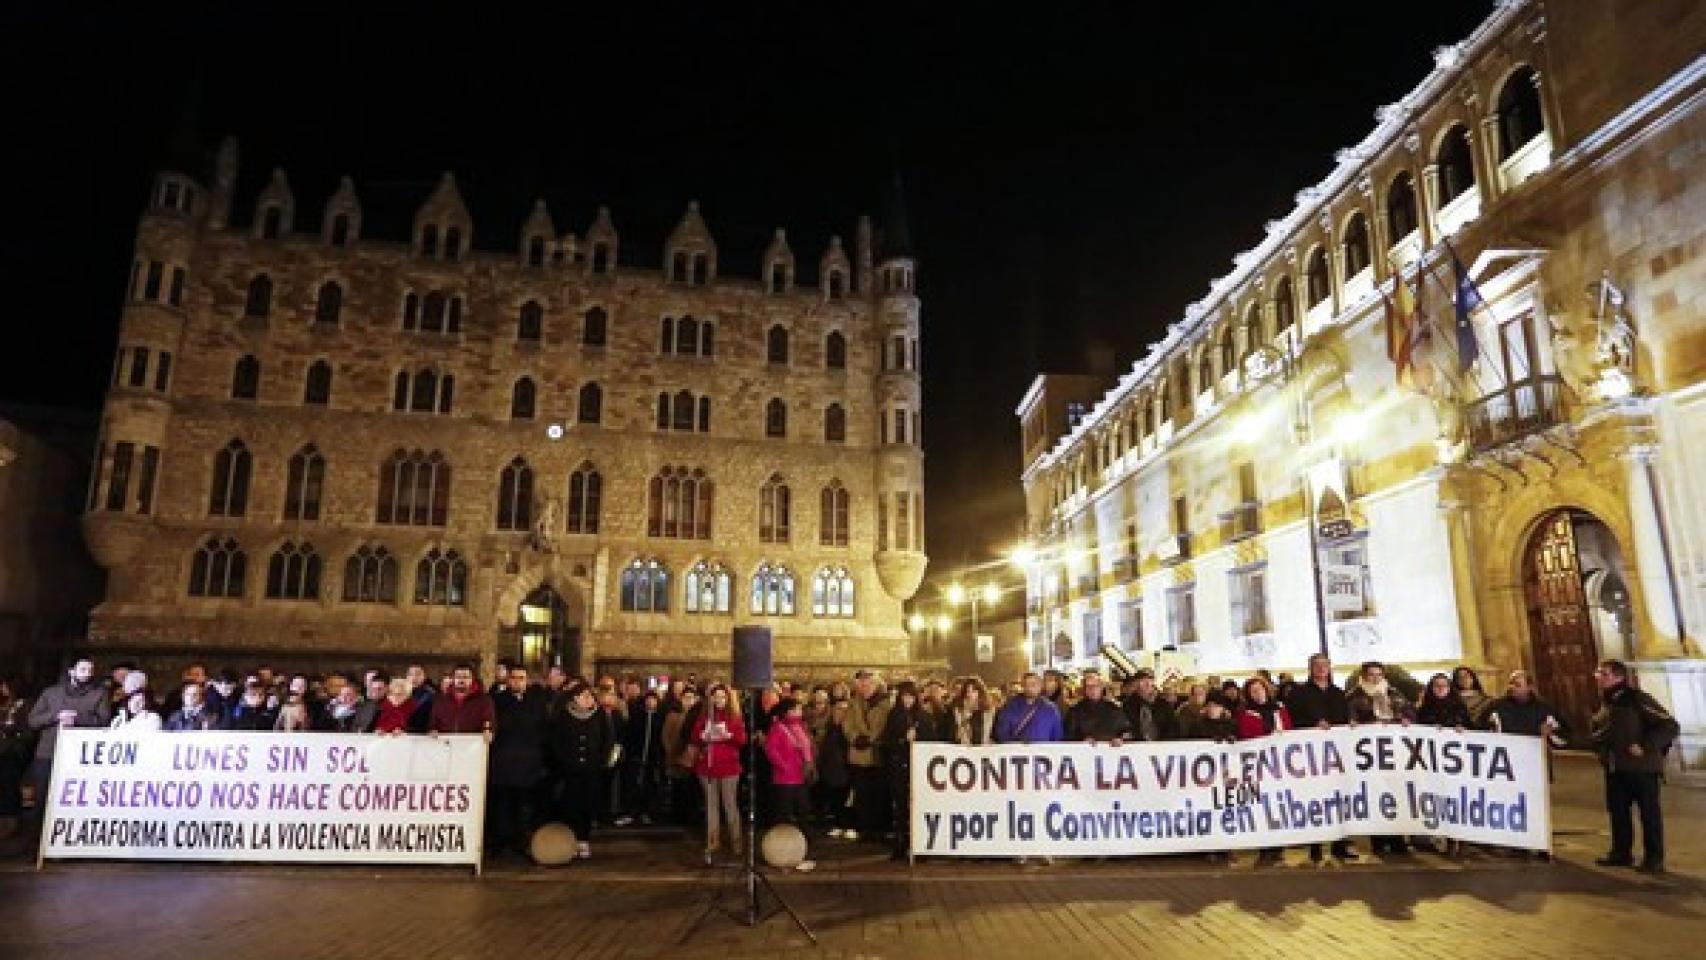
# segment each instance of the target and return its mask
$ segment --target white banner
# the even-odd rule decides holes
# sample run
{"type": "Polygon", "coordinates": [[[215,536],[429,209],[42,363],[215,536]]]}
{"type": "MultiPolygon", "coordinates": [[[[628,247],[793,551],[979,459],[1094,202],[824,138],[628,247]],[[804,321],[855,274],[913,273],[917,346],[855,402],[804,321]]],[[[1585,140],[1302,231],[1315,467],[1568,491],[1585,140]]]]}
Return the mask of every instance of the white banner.
{"type": "Polygon", "coordinates": [[[481,735],[415,736],[207,731],[134,733],[102,729],[60,730],[45,813],[40,855],[44,858],[369,863],[480,864],[488,748],[481,735]]]}
{"type": "Polygon", "coordinates": [[[1546,758],[1539,738],[1405,726],[1367,726],[1301,731],[1231,744],[1192,741],[1114,746],[1082,743],[970,747],[933,743],[915,743],[911,767],[911,853],[932,856],[1121,856],[1289,846],[1366,835],[1434,836],[1515,848],[1550,850],[1551,824],[1546,758]]]}

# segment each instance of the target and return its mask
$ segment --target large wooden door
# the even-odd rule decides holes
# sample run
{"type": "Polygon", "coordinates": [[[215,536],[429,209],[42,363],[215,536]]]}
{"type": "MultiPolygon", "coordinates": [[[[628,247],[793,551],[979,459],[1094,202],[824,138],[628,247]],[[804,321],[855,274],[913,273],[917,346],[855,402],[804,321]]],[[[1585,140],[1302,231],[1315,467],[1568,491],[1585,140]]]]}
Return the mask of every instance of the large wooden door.
{"type": "Polygon", "coordinates": [[[1524,585],[1533,654],[1535,682],[1543,698],[1561,714],[1576,742],[1585,742],[1590,718],[1598,703],[1593,674],[1598,657],[1584,591],[1574,529],[1575,521],[1570,511],[1562,510],[1549,515],[1534,532],[1524,562],[1524,585]]]}

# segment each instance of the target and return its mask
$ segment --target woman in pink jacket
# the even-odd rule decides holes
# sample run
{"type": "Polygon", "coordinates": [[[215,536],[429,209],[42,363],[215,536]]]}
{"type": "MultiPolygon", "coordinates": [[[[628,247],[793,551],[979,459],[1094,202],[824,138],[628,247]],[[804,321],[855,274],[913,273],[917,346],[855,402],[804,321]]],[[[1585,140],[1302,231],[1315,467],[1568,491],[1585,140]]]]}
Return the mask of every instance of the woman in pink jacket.
{"type": "Polygon", "coordinates": [[[745,724],[737,702],[726,685],[718,684],[711,688],[705,707],[695,722],[689,741],[691,748],[697,755],[692,766],[703,787],[706,803],[706,831],[705,864],[711,866],[720,845],[719,825],[726,824],[731,840],[730,849],[737,859],[742,851],[742,838],[737,797],[737,787],[742,771],[741,751],[747,740],[745,724]]]}
{"type": "MultiPolygon", "coordinates": [[[[783,698],[770,710],[771,724],[764,741],[764,748],[771,765],[771,811],[775,822],[800,826],[808,811],[807,782],[815,760],[811,734],[804,721],[803,704],[792,698],[783,698]]],[[[795,868],[803,872],[815,869],[815,861],[803,859],[795,868]]]]}

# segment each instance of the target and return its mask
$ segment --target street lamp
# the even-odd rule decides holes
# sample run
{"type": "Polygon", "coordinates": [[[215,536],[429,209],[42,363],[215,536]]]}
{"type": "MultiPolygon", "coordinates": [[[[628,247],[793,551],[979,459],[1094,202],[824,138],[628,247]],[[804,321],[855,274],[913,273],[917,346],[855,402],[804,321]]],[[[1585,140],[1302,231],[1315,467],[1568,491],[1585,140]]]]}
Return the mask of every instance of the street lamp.
{"type": "MultiPolygon", "coordinates": [[[[1329,645],[1320,560],[1320,550],[1315,490],[1307,463],[1302,455],[1313,443],[1312,411],[1299,382],[1303,359],[1311,350],[1301,345],[1295,332],[1289,332],[1284,338],[1285,348],[1283,352],[1270,345],[1258,346],[1245,360],[1245,374],[1258,383],[1278,382],[1290,395],[1293,437],[1300,451],[1300,481],[1305,499],[1308,544],[1318,635],[1318,651],[1324,656],[1328,655],[1329,645]]],[[[1340,423],[1334,439],[1344,443],[1353,438],[1362,425],[1359,417],[1340,423]]]]}
{"type": "Polygon", "coordinates": [[[974,645],[979,631],[979,623],[980,603],[996,604],[1000,599],[1002,589],[994,583],[987,583],[978,588],[970,590],[956,581],[947,588],[946,598],[950,604],[957,607],[968,602],[971,608],[971,630],[974,645]]]}

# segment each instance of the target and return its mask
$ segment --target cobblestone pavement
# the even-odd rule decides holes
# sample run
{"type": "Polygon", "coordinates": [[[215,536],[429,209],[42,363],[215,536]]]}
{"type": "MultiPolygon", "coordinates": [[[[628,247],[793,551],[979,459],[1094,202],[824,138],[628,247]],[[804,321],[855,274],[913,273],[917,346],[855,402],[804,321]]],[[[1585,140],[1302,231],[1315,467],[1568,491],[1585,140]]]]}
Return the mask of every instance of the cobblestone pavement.
{"type": "MultiPolygon", "coordinates": [[[[779,877],[776,885],[821,939],[825,957],[893,957],[941,954],[1037,958],[1065,949],[1114,956],[1217,958],[1269,955],[1446,958],[1695,957],[1706,926],[1706,791],[1674,786],[1665,791],[1673,875],[1659,881],[1590,865],[1606,841],[1594,770],[1587,763],[1561,763],[1554,805],[1560,860],[1549,865],[1493,856],[1455,862],[1428,856],[1314,868],[1295,850],[1284,867],[1256,872],[1246,858],[1229,870],[1184,857],[1019,867],[1009,863],[929,863],[911,871],[885,861],[875,849],[832,848],[820,873],[779,877]]],[[[478,881],[461,871],[335,868],[52,865],[39,875],[22,859],[0,867],[0,959],[18,960],[120,953],[128,960],[206,956],[315,958],[343,954],[368,960],[480,957],[770,957],[808,945],[784,916],[750,929],[715,913],[696,925],[724,874],[690,867],[690,843],[619,837],[596,842],[597,860],[555,872],[500,860],[478,881]]]]}

